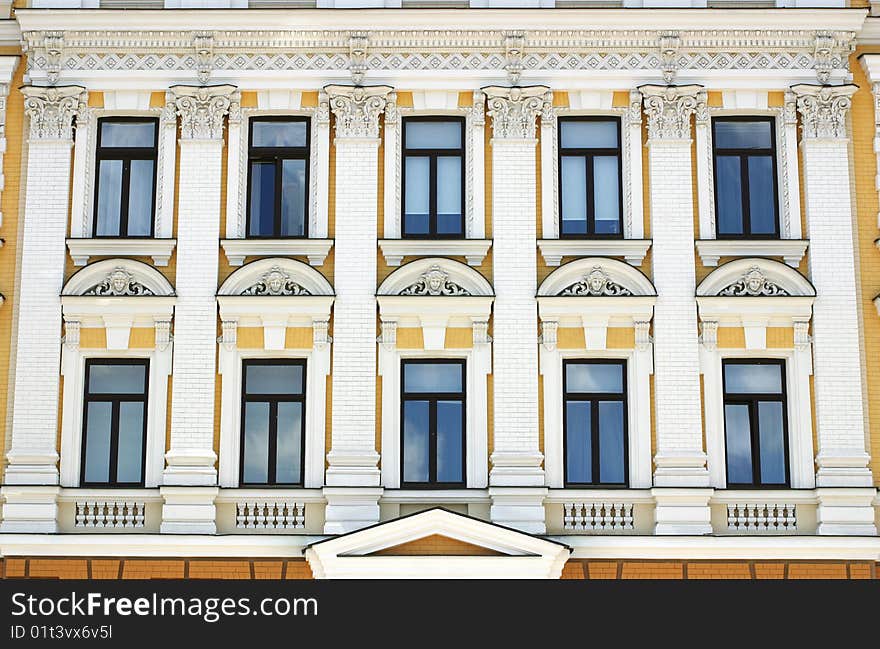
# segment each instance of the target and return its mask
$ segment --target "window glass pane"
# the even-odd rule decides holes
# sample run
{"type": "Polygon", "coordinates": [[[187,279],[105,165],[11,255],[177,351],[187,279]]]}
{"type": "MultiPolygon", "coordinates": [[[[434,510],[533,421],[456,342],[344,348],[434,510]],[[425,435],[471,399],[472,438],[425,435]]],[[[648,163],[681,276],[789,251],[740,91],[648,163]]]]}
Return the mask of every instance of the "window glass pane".
{"type": "Polygon", "coordinates": [[[104,393],[135,394],[144,393],[146,369],[145,365],[139,364],[122,364],[118,365],[98,364],[91,364],[89,368],[89,384],[88,389],[91,394],[104,393]]]}
{"type": "Polygon", "coordinates": [[[594,187],[595,233],[600,234],[620,234],[620,216],[618,170],[618,158],[614,156],[596,156],[593,161],[594,187]]]}
{"type": "Polygon", "coordinates": [[[298,364],[246,364],[246,381],[245,385],[247,394],[302,394],[303,389],[302,382],[303,367],[298,364]]]}
{"type": "Polygon", "coordinates": [[[461,122],[418,121],[409,120],[405,121],[406,129],[406,149],[438,149],[461,148],[461,122]]]}
{"type": "Polygon", "coordinates": [[[154,160],[132,160],[130,164],[130,175],[128,209],[128,236],[150,236],[153,214],[154,160]]]}
{"type": "Polygon", "coordinates": [[[116,481],[122,483],[136,483],[142,481],[144,417],[144,402],[120,402],[119,407],[119,432],[117,454],[117,472],[116,481]]]}
{"type": "Polygon", "coordinates": [[[263,402],[246,402],[245,409],[243,464],[243,483],[266,483],[268,479],[268,445],[270,404],[263,402]]]}
{"type": "Polygon", "coordinates": [[[715,144],[717,148],[741,149],[746,148],[771,148],[772,144],[771,137],[771,123],[767,121],[757,121],[753,122],[741,121],[729,121],[715,120],[715,144]]]}
{"type": "Polygon", "coordinates": [[[749,185],[749,209],[751,234],[774,234],[776,230],[775,195],[775,180],[771,156],[749,156],[748,161],[749,185]]]}
{"type": "Polygon", "coordinates": [[[624,473],[624,410],[622,401],[603,401],[598,404],[599,414],[600,482],[606,484],[623,484],[625,480],[624,473]]]}
{"type": "Polygon", "coordinates": [[[110,437],[112,404],[108,402],[92,402],[86,404],[85,466],[84,475],[82,479],[84,483],[103,483],[109,481],[110,437]]]}
{"type": "Polygon", "coordinates": [[[623,391],[623,368],[620,364],[600,363],[567,363],[566,367],[566,392],[580,392],[619,393],[623,391]]]}
{"type": "Polygon", "coordinates": [[[742,201],[742,192],[740,158],[736,156],[715,156],[717,226],[719,234],[743,234],[742,201]]]}
{"type": "Polygon", "coordinates": [[[98,178],[97,219],[96,236],[119,236],[122,183],[122,174],[123,164],[121,160],[103,160],[99,161],[98,178]]]}
{"type": "Polygon", "coordinates": [[[282,160],[282,227],[281,236],[302,236],[305,232],[306,178],[306,160],[282,160]]]}
{"type": "Polygon", "coordinates": [[[404,192],[406,221],[406,232],[410,234],[428,234],[429,228],[430,196],[429,192],[430,176],[430,159],[426,157],[406,157],[405,162],[405,188],[404,192]]]}
{"type": "Polygon", "coordinates": [[[561,205],[562,233],[567,234],[583,234],[587,233],[586,172],[586,158],[577,156],[563,156],[561,172],[561,205]]]}
{"type": "Polygon", "coordinates": [[[128,121],[114,122],[101,120],[101,148],[126,148],[131,147],[140,148],[155,147],[155,131],[156,125],[155,121],[143,122],[132,122],[128,121]]]}
{"type": "Polygon", "coordinates": [[[749,419],[749,407],[744,404],[726,404],[725,409],[725,431],[727,462],[727,479],[730,484],[749,484],[753,482],[750,428],[749,419]]]}
{"type": "Polygon", "coordinates": [[[461,202],[461,157],[442,156],[437,158],[437,230],[439,234],[457,234],[462,232],[461,202]]]}
{"type": "Polygon", "coordinates": [[[403,482],[429,482],[429,401],[404,401],[403,453],[403,482]]]}
{"type": "Polygon", "coordinates": [[[275,199],[275,162],[252,162],[250,174],[250,205],[249,209],[250,231],[250,236],[272,236],[276,234],[274,227],[275,199]]]}
{"type": "Polygon", "coordinates": [[[463,434],[462,423],[463,404],[459,401],[437,401],[437,482],[464,482],[463,474],[462,439],[463,434]]]}
{"type": "Polygon", "coordinates": [[[307,121],[262,121],[254,120],[252,127],[252,146],[257,147],[306,147],[307,121]]]}
{"type": "Polygon", "coordinates": [[[302,403],[278,403],[276,457],[276,482],[280,484],[295,483],[301,482],[302,422],[302,403]]]}
{"type": "Polygon", "coordinates": [[[783,418],[783,404],[779,402],[758,402],[758,414],[761,484],[782,484],[786,483],[785,468],[785,452],[783,418]]]}
{"type": "Polygon", "coordinates": [[[561,135],[561,147],[566,148],[616,148],[618,144],[618,130],[616,121],[569,121],[560,121],[561,135]]]}
{"type": "Polygon", "coordinates": [[[724,364],[725,392],[738,394],[745,393],[763,393],[782,394],[782,379],[781,364],[724,364]]]}
{"type": "Polygon", "coordinates": [[[570,483],[592,483],[592,450],[590,402],[582,402],[570,401],[566,403],[565,438],[566,472],[566,480],[570,483]]]}
{"type": "Polygon", "coordinates": [[[435,393],[462,392],[462,365],[458,363],[406,363],[404,367],[404,390],[408,393],[435,393]]]}

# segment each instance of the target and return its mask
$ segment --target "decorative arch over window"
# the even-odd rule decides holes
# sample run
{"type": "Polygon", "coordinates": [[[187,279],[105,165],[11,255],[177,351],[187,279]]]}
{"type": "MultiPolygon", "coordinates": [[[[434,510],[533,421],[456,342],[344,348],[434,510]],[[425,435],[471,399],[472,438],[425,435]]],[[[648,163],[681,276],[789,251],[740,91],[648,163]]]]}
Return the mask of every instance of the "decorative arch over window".
{"type": "Polygon", "coordinates": [[[334,297],[333,287],[319,272],[304,263],[287,258],[268,258],[249,263],[232,273],[220,287],[217,298],[222,326],[222,335],[219,340],[219,372],[223,377],[222,385],[219,480],[222,487],[238,487],[239,483],[242,366],[243,360],[262,359],[297,359],[305,362],[305,455],[303,484],[307,489],[323,486],[326,377],[329,372],[332,339],[329,335],[329,319],[334,297]],[[263,347],[238,347],[238,327],[262,327],[263,347]],[[311,340],[288,343],[287,328],[311,327],[311,340]]]}
{"type": "Polygon", "coordinates": [[[409,263],[390,274],[378,289],[378,296],[432,296],[436,297],[493,296],[494,294],[491,284],[477,271],[459,262],[444,258],[426,258],[409,263]]]}
{"type": "Polygon", "coordinates": [[[761,258],[747,258],[733,261],[723,265],[712,272],[698,285],[696,293],[698,297],[714,296],[725,297],[814,297],[816,293],[811,283],[798,272],[787,265],[773,260],[761,258]]]}
{"type": "Polygon", "coordinates": [[[156,269],[144,263],[129,259],[107,259],[86,266],[74,274],[65,285],[62,291],[62,296],[125,297],[174,296],[174,289],[168,280],[156,269]]]}
{"type": "Polygon", "coordinates": [[[656,291],[650,280],[640,271],[630,265],[614,259],[595,257],[590,257],[565,264],[552,272],[542,283],[538,290],[538,297],[550,297],[554,296],[565,297],[611,297],[656,296],[656,291]]]}

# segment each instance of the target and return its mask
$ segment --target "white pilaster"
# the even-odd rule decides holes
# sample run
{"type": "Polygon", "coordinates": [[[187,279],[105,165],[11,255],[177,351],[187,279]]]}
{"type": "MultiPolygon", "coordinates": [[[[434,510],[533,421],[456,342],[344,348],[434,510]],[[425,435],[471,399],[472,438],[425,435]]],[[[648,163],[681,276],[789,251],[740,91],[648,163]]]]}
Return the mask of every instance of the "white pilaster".
{"type": "MultiPolygon", "coordinates": [[[[222,139],[225,118],[229,111],[237,107],[238,98],[233,85],[206,87],[174,86],[168,94],[169,105],[181,120],[178,228],[177,300],[175,318],[175,352],[173,363],[171,442],[164,479],[165,485],[214,486],[217,480],[214,447],[214,401],[216,376],[215,345],[217,322],[216,290],[217,286],[218,246],[207,243],[219,240],[222,139]]],[[[184,491],[175,491],[175,499],[166,501],[163,511],[163,531],[177,531],[175,507],[188,508],[184,491]]],[[[203,501],[202,490],[194,489],[193,496],[203,501]]]]}
{"type": "Polygon", "coordinates": [[[336,257],[344,262],[337,265],[335,276],[334,332],[332,386],[335,406],[332,410],[332,444],[327,458],[329,465],[326,475],[326,484],[334,489],[325,489],[327,503],[325,533],[343,533],[378,521],[380,489],[363,490],[356,487],[378,487],[380,479],[375,441],[376,435],[376,257],[377,228],[379,117],[385,111],[391,87],[327,86],[322,94],[321,103],[327,102],[335,117],[336,171],[336,257]]]}
{"type": "Polygon", "coordinates": [[[552,94],[546,86],[518,87],[491,87],[482,89],[488,98],[488,112],[492,119],[492,163],[494,287],[496,294],[493,325],[494,353],[494,448],[491,456],[490,491],[493,501],[490,513],[492,520],[535,533],[543,533],[545,528],[543,505],[544,487],[543,457],[539,449],[538,411],[536,273],[536,119],[542,112],[551,110],[552,94]]]}

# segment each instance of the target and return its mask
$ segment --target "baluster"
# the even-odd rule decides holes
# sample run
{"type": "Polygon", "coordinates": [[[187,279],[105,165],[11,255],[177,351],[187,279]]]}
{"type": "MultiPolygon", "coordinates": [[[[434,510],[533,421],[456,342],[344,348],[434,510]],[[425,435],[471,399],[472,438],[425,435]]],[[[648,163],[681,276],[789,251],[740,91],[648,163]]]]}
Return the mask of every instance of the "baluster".
{"type": "Polygon", "coordinates": [[[135,503],[135,518],[134,527],[143,527],[145,520],[145,505],[141,503],[135,503]]]}
{"type": "Polygon", "coordinates": [[[77,512],[75,520],[75,527],[85,527],[85,504],[81,502],[76,503],[77,512]]]}
{"type": "Polygon", "coordinates": [[[772,505],[768,504],[758,504],[756,507],[757,531],[764,531],[772,527],[772,505]]]}
{"type": "Polygon", "coordinates": [[[305,516],[305,507],[304,503],[295,503],[295,527],[300,528],[304,528],[305,516]]]}
{"type": "Polygon", "coordinates": [[[626,504],[624,507],[624,512],[623,525],[625,529],[633,529],[634,527],[633,505],[626,504]]]}

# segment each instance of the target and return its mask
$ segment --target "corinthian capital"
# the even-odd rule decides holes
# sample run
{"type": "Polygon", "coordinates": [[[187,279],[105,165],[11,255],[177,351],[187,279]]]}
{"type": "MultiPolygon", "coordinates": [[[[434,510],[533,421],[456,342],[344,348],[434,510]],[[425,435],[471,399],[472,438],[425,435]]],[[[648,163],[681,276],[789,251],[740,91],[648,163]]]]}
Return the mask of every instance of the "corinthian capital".
{"type": "Polygon", "coordinates": [[[702,86],[694,84],[679,86],[645,85],[638,87],[643,97],[644,107],[648,122],[649,139],[670,140],[690,139],[691,135],[690,119],[692,114],[697,110],[702,86]]]}
{"type": "Polygon", "coordinates": [[[329,107],[336,119],[335,134],[337,138],[379,138],[379,117],[388,105],[393,88],[389,86],[355,86],[329,85],[324,87],[322,95],[326,98],[329,107]]]}
{"type": "Polygon", "coordinates": [[[552,93],[547,86],[508,87],[490,86],[482,89],[487,98],[488,114],[492,117],[493,137],[497,139],[531,139],[536,137],[536,116],[552,109],[552,93]]]}
{"type": "Polygon", "coordinates": [[[201,86],[188,86],[178,85],[170,88],[168,95],[168,108],[174,111],[181,121],[181,135],[183,139],[221,139],[223,135],[223,123],[232,106],[240,101],[234,85],[201,86]]]}
{"type": "Polygon", "coordinates": [[[24,109],[30,119],[30,140],[68,140],[73,138],[73,118],[87,103],[87,93],[82,86],[57,86],[47,87],[25,86],[20,89],[25,98],[24,109]]]}
{"type": "Polygon", "coordinates": [[[858,89],[858,85],[850,84],[835,86],[804,84],[798,84],[791,87],[796,96],[796,107],[802,118],[802,135],[804,139],[830,139],[846,138],[846,115],[852,104],[851,97],[858,89]]]}

